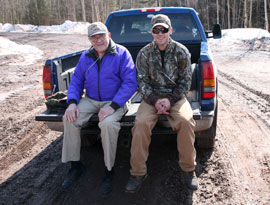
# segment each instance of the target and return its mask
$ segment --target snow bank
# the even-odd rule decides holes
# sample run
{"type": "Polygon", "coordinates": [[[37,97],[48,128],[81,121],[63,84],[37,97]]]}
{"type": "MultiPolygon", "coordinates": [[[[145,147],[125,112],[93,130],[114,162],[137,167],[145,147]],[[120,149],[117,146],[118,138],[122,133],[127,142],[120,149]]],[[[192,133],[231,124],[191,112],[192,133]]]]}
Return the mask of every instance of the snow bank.
{"type": "Polygon", "coordinates": [[[19,24],[13,25],[8,23],[4,24],[1,24],[0,22],[0,32],[32,32],[51,33],[57,33],[76,34],[87,34],[87,29],[90,24],[91,23],[85,22],[73,22],[68,20],[63,23],[64,24],[59,25],[45,26],[36,26],[28,24],[26,25],[19,24]]]}
{"type": "Polygon", "coordinates": [[[43,52],[39,49],[35,47],[28,45],[21,45],[2,37],[0,37],[0,56],[14,55],[21,56],[21,58],[24,60],[20,60],[16,63],[13,65],[28,65],[32,64],[37,60],[41,59],[43,54],[43,52]]]}
{"type": "Polygon", "coordinates": [[[228,29],[222,30],[222,38],[220,39],[210,39],[209,41],[211,45],[219,44],[221,43],[224,45],[230,45],[236,43],[243,44],[241,43],[252,42],[258,40],[262,43],[262,44],[267,43],[270,41],[270,33],[267,31],[263,29],[253,28],[236,28],[234,29],[228,29]]]}
{"type": "MultiPolygon", "coordinates": [[[[74,22],[67,20],[63,24],[59,25],[47,26],[36,26],[28,24],[24,25],[20,24],[13,25],[8,23],[4,24],[0,23],[0,32],[19,32],[48,33],[52,33],[75,34],[87,34],[87,29],[90,24],[86,22],[74,22]]],[[[15,55],[20,56],[20,59],[25,59],[22,61],[15,64],[23,64],[28,65],[33,63],[37,60],[42,58],[43,52],[37,48],[29,45],[20,45],[5,38],[0,37],[0,56],[15,55]]]]}
{"type": "Polygon", "coordinates": [[[222,36],[226,38],[228,38],[242,40],[260,39],[264,37],[266,38],[270,38],[270,33],[267,31],[262,29],[252,28],[245,28],[247,29],[242,28],[239,28],[235,29],[228,29],[222,30],[222,36]]]}

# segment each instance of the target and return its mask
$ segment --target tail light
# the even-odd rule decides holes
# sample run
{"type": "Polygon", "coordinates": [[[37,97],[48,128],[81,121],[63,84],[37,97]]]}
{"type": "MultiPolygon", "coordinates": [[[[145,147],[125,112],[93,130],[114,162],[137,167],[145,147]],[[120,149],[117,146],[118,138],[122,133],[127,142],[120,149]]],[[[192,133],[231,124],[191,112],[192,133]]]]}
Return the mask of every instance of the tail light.
{"type": "Polygon", "coordinates": [[[139,11],[141,12],[157,12],[163,10],[160,8],[144,8],[139,11]]]}
{"type": "Polygon", "coordinates": [[[46,98],[52,95],[53,91],[53,87],[51,75],[51,68],[48,66],[44,66],[43,71],[43,86],[44,94],[45,98],[46,98]]]}
{"type": "Polygon", "coordinates": [[[204,61],[206,62],[202,62],[202,99],[207,99],[214,98],[216,93],[216,84],[215,75],[212,62],[210,61],[204,61]]]}

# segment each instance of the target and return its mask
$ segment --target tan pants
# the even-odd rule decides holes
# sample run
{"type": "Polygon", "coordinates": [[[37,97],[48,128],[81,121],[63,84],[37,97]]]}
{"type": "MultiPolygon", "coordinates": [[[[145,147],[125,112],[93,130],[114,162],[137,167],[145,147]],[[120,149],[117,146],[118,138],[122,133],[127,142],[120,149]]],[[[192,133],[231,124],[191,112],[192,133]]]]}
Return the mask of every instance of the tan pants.
{"type": "MultiPolygon", "coordinates": [[[[62,161],[63,163],[71,161],[79,161],[80,159],[81,142],[80,133],[81,128],[85,125],[93,114],[98,113],[101,108],[110,105],[112,101],[107,101],[101,102],[93,100],[87,97],[81,99],[78,105],[79,115],[74,123],[70,123],[63,118],[64,128],[64,135],[62,151],[62,161]]],[[[101,130],[101,135],[102,143],[104,154],[104,159],[105,165],[109,171],[114,165],[116,153],[118,137],[119,132],[120,128],[120,124],[119,122],[122,117],[125,113],[127,109],[125,104],[125,107],[120,108],[110,116],[106,117],[103,121],[98,123],[98,125],[101,130]]]]}
{"type": "MultiPolygon", "coordinates": [[[[195,137],[194,131],[195,121],[193,118],[193,115],[191,107],[188,101],[184,98],[176,103],[171,108],[170,113],[167,117],[170,124],[173,130],[177,132],[177,146],[179,154],[179,165],[183,171],[187,172],[195,170],[196,162],[195,163],[196,155],[196,151],[194,147],[195,137]]],[[[137,112],[134,126],[132,130],[133,139],[132,137],[131,157],[130,161],[131,167],[130,174],[136,176],[141,176],[146,174],[147,172],[146,162],[149,154],[149,147],[151,139],[152,130],[158,120],[158,116],[155,107],[150,105],[143,101],[140,105],[137,112]]]]}

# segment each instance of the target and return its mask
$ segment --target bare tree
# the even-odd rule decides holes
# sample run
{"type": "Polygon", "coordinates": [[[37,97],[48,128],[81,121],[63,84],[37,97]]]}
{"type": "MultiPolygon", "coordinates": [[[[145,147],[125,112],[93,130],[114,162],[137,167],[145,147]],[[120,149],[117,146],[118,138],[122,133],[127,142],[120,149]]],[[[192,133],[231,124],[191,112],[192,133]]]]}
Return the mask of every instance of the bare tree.
{"type": "Polygon", "coordinates": [[[209,21],[209,3],[208,5],[209,2],[210,1],[206,0],[206,8],[207,22],[207,29],[209,30],[210,25],[208,24],[210,24],[209,21]]]}
{"type": "Polygon", "coordinates": [[[250,6],[249,19],[249,26],[251,29],[252,25],[252,14],[253,6],[253,2],[254,1],[250,0],[250,6]]]}
{"type": "Polygon", "coordinates": [[[77,21],[76,14],[76,0],[72,0],[71,2],[72,6],[72,19],[73,21],[77,21]]]}
{"type": "Polygon", "coordinates": [[[135,6],[135,0],[130,0],[130,8],[134,8],[135,6]]]}
{"type": "Polygon", "coordinates": [[[91,3],[91,22],[94,22],[96,18],[95,13],[95,9],[94,5],[95,1],[94,3],[95,0],[92,0],[91,3]]]}
{"type": "Polygon", "coordinates": [[[230,0],[227,0],[227,6],[228,12],[227,10],[228,15],[227,16],[228,23],[228,27],[230,30],[231,26],[230,19],[231,21],[230,12],[230,0]]]}
{"type": "Polygon", "coordinates": [[[265,28],[268,32],[269,30],[268,18],[267,9],[267,2],[268,1],[264,0],[264,8],[265,12],[264,10],[265,16],[265,28]]]}
{"type": "Polygon", "coordinates": [[[119,9],[121,10],[123,7],[123,0],[119,0],[119,9]]]}
{"type": "Polygon", "coordinates": [[[82,9],[82,21],[86,22],[84,21],[86,21],[86,16],[85,5],[85,1],[84,0],[80,0],[82,9]]]}
{"type": "Polygon", "coordinates": [[[95,21],[101,21],[100,17],[99,8],[98,0],[93,0],[91,1],[92,5],[91,3],[92,11],[92,19],[93,23],[95,21]]]}
{"type": "Polygon", "coordinates": [[[247,10],[247,0],[244,0],[244,28],[247,28],[248,27],[248,23],[247,10]]]}
{"type": "Polygon", "coordinates": [[[101,17],[102,21],[105,21],[107,16],[108,15],[110,11],[110,7],[109,0],[104,0],[102,5],[103,7],[102,11],[103,10],[101,17]]]}
{"type": "Polygon", "coordinates": [[[216,6],[217,20],[217,24],[219,24],[219,2],[220,1],[216,0],[216,6]]]}

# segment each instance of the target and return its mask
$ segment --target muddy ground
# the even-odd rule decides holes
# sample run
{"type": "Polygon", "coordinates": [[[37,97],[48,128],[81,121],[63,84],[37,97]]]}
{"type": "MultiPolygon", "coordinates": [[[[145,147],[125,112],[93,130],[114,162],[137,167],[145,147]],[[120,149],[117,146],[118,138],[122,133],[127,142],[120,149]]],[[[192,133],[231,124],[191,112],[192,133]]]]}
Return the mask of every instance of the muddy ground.
{"type": "Polygon", "coordinates": [[[98,143],[91,147],[82,148],[82,160],[88,169],[74,189],[68,192],[61,191],[60,186],[69,168],[68,164],[61,164],[62,133],[51,131],[42,123],[34,121],[35,115],[45,110],[42,86],[42,67],[46,59],[87,48],[89,45],[86,36],[77,35],[15,33],[0,33],[0,37],[5,37],[19,44],[33,45],[43,51],[43,56],[32,64],[25,63],[27,56],[21,55],[12,55],[0,56],[0,108],[1,112],[0,121],[0,204],[167,204],[270,204],[270,69],[270,48],[261,40],[245,41],[228,45],[222,41],[211,42],[215,62],[219,67],[219,85],[218,98],[219,102],[216,147],[212,150],[203,150],[197,149],[197,167],[196,171],[199,177],[200,189],[195,192],[188,191],[183,183],[183,179],[178,166],[176,139],[170,136],[163,136],[153,137],[148,164],[148,171],[149,177],[138,194],[125,194],[124,188],[129,176],[129,149],[119,145],[116,159],[114,188],[112,194],[107,198],[101,198],[100,193],[100,187],[103,175],[103,157],[101,145],[98,143]]]}

